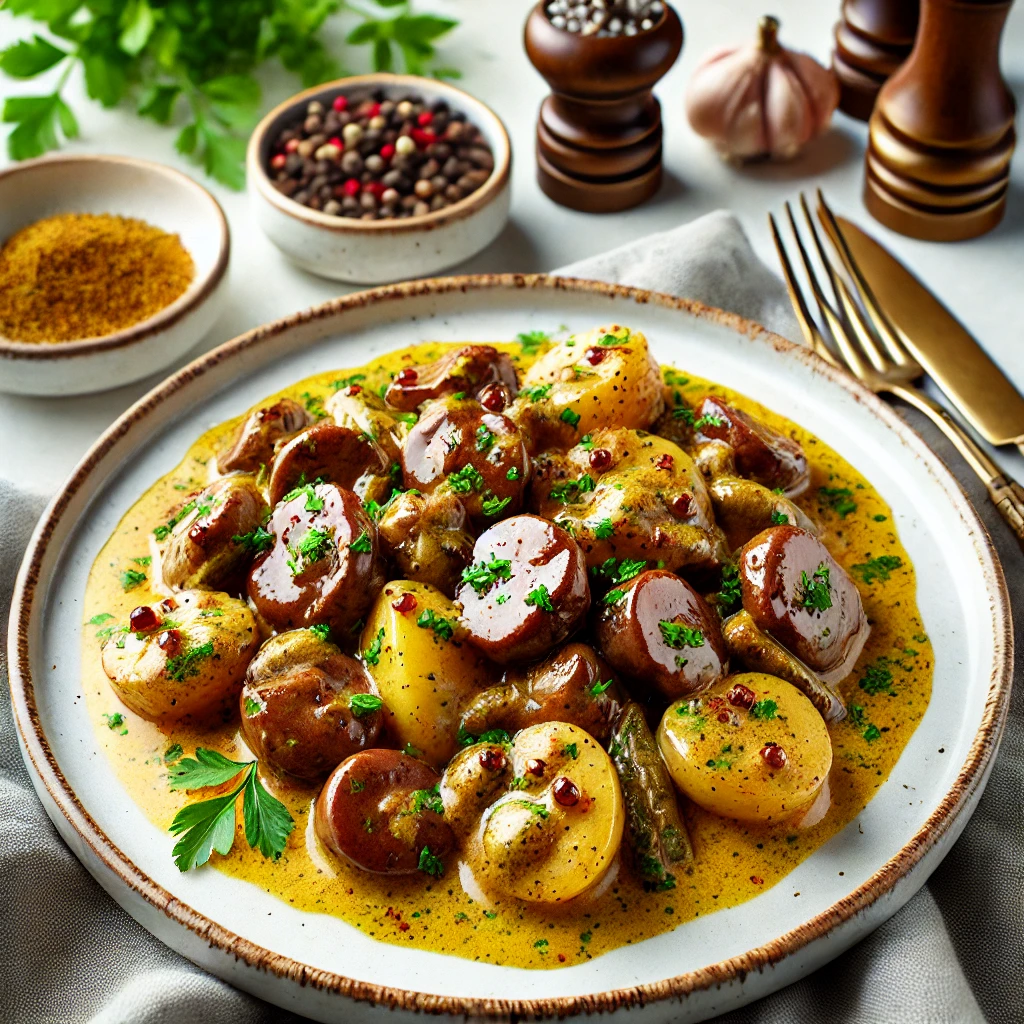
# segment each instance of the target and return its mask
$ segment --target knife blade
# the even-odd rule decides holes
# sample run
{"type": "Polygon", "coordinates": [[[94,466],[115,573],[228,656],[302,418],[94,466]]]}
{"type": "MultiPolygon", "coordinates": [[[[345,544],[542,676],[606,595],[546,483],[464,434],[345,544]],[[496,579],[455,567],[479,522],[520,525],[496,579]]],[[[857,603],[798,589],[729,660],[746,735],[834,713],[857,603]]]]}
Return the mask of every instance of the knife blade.
{"type": "Polygon", "coordinates": [[[889,322],[920,364],[973,426],[993,445],[1024,444],[1024,398],[969,332],[922,282],[882,245],[847,218],[836,215],[835,219],[860,273],[889,322]]]}

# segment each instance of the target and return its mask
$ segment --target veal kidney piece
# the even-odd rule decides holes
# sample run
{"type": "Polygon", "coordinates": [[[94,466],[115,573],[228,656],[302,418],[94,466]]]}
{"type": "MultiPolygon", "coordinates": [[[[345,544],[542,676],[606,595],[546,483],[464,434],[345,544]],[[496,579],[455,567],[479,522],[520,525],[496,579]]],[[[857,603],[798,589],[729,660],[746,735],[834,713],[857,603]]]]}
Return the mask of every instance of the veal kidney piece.
{"type": "Polygon", "coordinates": [[[850,672],[867,639],[869,628],[859,594],[853,581],[820,540],[806,531],[790,525],[782,525],[763,531],[741,549],[738,566],[743,604],[758,628],[771,635],[829,683],[837,682],[850,672]]]}
{"type": "Polygon", "coordinates": [[[271,549],[257,558],[249,575],[248,594],[260,617],[275,630],[282,630],[324,623],[343,634],[366,612],[385,580],[384,565],[375,528],[356,494],[329,483],[306,486],[276,506],[266,528],[275,537],[271,549]]]}
{"type": "Polygon", "coordinates": [[[727,657],[717,616],[689,584],[673,574],[663,570],[646,571],[608,593],[597,621],[596,634],[603,654],[618,671],[635,681],[643,692],[653,688],[670,701],[694,694],[712,685],[727,671],[727,657]]]}
{"type": "Polygon", "coordinates": [[[464,573],[456,597],[463,607],[462,622],[468,632],[468,639],[492,660],[502,664],[528,661],[539,657],[567,638],[582,622],[590,606],[590,593],[584,557],[578,545],[567,532],[539,516],[519,515],[500,522],[483,533],[475,545],[472,564],[464,573]]]}
{"type": "Polygon", "coordinates": [[[513,396],[517,390],[516,373],[510,357],[490,346],[470,345],[457,349],[426,365],[409,366],[397,374],[385,393],[385,400],[390,407],[409,412],[414,411],[424,402],[447,395],[453,395],[461,392],[474,397],[488,385],[499,384],[509,389],[513,396]]]}
{"type": "Polygon", "coordinates": [[[273,404],[257,410],[249,415],[239,429],[231,448],[217,457],[218,468],[222,473],[237,471],[257,472],[261,466],[269,466],[273,458],[275,446],[279,441],[289,438],[313,422],[313,418],[299,402],[289,398],[282,398],[273,404]]]}
{"type": "Polygon", "coordinates": [[[742,476],[753,480],[769,488],[780,488],[789,496],[796,496],[805,491],[809,483],[809,468],[801,445],[792,439],[773,431],[752,417],[714,397],[705,397],[694,409],[696,435],[698,440],[714,439],[726,442],[733,450],[737,472],[742,476]]]}

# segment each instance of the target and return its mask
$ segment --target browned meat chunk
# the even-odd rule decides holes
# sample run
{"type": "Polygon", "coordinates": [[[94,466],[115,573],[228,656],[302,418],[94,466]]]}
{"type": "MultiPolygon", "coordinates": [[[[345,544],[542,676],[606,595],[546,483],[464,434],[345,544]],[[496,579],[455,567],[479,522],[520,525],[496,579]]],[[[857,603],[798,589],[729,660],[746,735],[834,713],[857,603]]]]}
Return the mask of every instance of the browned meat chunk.
{"type": "Polygon", "coordinates": [[[376,743],[382,718],[377,697],[361,703],[357,696],[368,697],[372,688],[362,663],[341,653],[336,646],[306,628],[280,634],[267,640],[249,666],[240,699],[242,730],[245,741],[264,765],[304,780],[322,779],[344,759],[376,743]]]}
{"type": "Polygon", "coordinates": [[[490,384],[501,384],[513,397],[518,390],[515,370],[509,356],[490,346],[468,345],[452,351],[430,364],[407,367],[399,372],[386,391],[385,400],[391,407],[404,411],[414,411],[426,401],[462,392],[468,397],[475,397],[490,384]]]}
{"type": "Polygon", "coordinates": [[[269,466],[272,461],[276,444],[291,437],[315,421],[299,402],[289,398],[282,398],[272,405],[255,411],[248,416],[241,426],[230,449],[218,456],[217,463],[220,472],[225,473],[233,471],[258,472],[261,466],[269,466]]]}
{"type": "Polygon", "coordinates": [[[482,534],[475,545],[472,566],[464,572],[456,600],[463,605],[462,621],[469,634],[468,639],[492,660],[502,664],[528,661],[541,657],[572,634],[581,625],[591,603],[585,560],[579,547],[565,531],[538,516],[520,515],[500,522],[482,534]]]}

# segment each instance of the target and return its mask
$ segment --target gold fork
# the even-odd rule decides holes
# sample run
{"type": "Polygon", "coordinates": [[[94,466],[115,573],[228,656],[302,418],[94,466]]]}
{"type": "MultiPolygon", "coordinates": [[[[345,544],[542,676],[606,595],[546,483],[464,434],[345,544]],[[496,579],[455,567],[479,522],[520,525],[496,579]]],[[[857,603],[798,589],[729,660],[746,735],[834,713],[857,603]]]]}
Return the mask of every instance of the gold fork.
{"type": "MultiPolygon", "coordinates": [[[[894,395],[923,412],[947,436],[985,486],[991,500],[1020,542],[1024,544],[1024,488],[1006,478],[1000,469],[948,412],[913,383],[925,374],[884,319],[884,312],[860,288],[856,272],[849,275],[860,302],[856,300],[839,266],[828,256],[803,193],[798,198],[816,251],[836,301],[834,305],[826,298],[789,202],[784,205],[799,255],[822,319],[838,350],[838,359],[811,314],[773,215],[769,214],[770,225],[795,313],[810,347],[833,366],[847,369],[873,392],[894,395]]],[[[855,271],[852,255],[843,243],[841,233],[819,190],[818,217],[845,262],[855,271]]]]}

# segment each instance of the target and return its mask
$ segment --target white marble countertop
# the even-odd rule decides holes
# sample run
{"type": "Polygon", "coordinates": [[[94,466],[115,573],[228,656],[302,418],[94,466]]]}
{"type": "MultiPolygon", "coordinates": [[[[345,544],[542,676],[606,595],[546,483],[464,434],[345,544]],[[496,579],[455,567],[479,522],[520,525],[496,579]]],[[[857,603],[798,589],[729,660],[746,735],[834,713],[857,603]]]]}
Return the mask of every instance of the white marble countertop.
{"type": "MultiPolygon", "coordinates": [[[[543,271],[724,207],[736,212],[764,261],[777,266],[765,216],[804,189],[823,188],[835,207],[859,221],[901,256],[940,295],[1024,391],[1024,336],[1020,308],[1024,269],[1024,152],[1016,154],[1006,218],[993,233],[971,242],[941,245],[914,241],[891,233],[871,221],[860,202],[865,126],[838,113],[830,133],[795,163],[738,170],[721,163],[708,146],[691,132],[682,112],[682,94],[696,61],[713,47],[751,36],[765,5],[755,0],[677,1],[687,31],[683,56],[658,88],[665,119],[665,181],[659,195],[638,209],[615,215],[587,215],[558,207],[541,193],[534,180],[533,136],[536,113],[547,88],[525,58],[521,29],[532,0],[424,0],[419,6],[459,18],[463,24],[443,42],[442,63],[459,65],[464,75],[460,85],[492,106],[507,123],[514,149],[512,216],[505,233],[485,251],[451,272],[543,271]]],[[[232,231],[231,299],[225,313],[194,355],[259,324],[335,296],[347,289],[292,268],[250,220],[246,197],[211,183],[173,150],[174,132],[137,117],[128,107],[108,111],[85,99],[80,81],[73,79],[65,93],[80,119],[81,135],[68,150],[131,154],[177,166],[210,187],[224,206],[232,231]]],[[[42,492],[54,491],[99,433],[157,380],[151,380],[94,396],[46,399],[0,395],[0,475],[42,492]]],[[[777,0],[773,8],[782,21],[782,40],[827,62],[839,0],[777,0]]],[[[1003,40],[1003,71],[1020,104],[1024,104],[1024,3],[1012,9],[1003,40]]],[[[299,87],[283,72],[264,79],[264,107],[281,100],[299,87]]],[[[0,47],[34,30],[33,23],[0,12],[0,47]]],[[[0,77],[0,96],[40,92],[39,82],[19,83],[0,77]]],[[[1024,479],[1024,457],[1003,452],[998,457],[1020,479],[1024,479]]]]}

